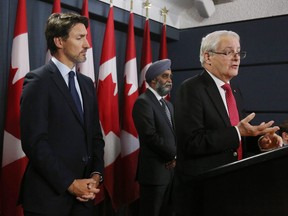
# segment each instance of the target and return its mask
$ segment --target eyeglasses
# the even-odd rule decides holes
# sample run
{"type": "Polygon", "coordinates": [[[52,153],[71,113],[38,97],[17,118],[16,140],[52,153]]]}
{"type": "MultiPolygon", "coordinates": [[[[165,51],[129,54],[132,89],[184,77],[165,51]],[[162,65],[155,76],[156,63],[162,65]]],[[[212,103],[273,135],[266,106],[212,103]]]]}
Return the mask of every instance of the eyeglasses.
{"type": "Polygon", "coordinates": [[[236,54],[239,58],[240,56],[240,59],[244,59],[246,56],[247,52],[245,51],[236,52],[232,51],[221,52],[209,51],[210,52],[215,54],[219,54],[224,55],[231,58],[235,57],[236,54]]]}

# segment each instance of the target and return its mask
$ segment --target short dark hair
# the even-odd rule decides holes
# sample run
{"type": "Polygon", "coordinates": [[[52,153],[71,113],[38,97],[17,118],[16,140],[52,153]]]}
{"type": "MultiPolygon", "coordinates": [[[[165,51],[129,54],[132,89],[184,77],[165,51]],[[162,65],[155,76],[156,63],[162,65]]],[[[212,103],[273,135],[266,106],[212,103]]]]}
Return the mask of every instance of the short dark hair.
{"type": "Polygon", "coordinates": [[[87,29],[88,25],[88,18],[84,16],[82,16],[76,13],[70,12],[66,12],[68,13],[55,13],[51,14],[47,21],[46,25],[45,34],[47,43],[47,47],[50,51],[52,55],[57,51],[57,48],[54,42],[54,38],[56,37],[60,37],[64,39],[65,40],[68,38],[71,28],[75,26],[76,24],[80,23],[84,24],[87,29]]]}

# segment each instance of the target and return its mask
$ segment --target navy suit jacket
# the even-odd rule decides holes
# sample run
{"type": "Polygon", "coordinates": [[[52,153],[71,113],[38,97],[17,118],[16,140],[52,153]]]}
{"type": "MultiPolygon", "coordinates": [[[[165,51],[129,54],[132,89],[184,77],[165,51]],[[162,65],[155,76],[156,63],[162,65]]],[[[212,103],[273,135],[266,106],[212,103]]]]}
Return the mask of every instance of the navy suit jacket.
{"type": "MultiPolygon", "coordinates": [[[[161,185],[165,185],[172,181],[173,174],[173,169],[170,170],[165,168],[165,163],[174,159],[176,152],[176,136],[173,128],[170,124],[167,115],[157,99],[151,90],[147,89],[145,93],[141,94],[136,101],[133,108],[133,120],[139,136],[140,144],[140,149],[138,163],[137,178],[140,184],[161,185]]],[[[174,110],[172,104],[168,101],[166,102],[172,116],[172,122],[174,115],[174,110]]]]}
{"type": "Polygon", "coordinates": [[[21,199],[25,210],[42,213],[48,213],[52,214],[62,208],[69,207],[69,203],[76,199],[66,191],[74,179],[89,178],[91,173],[95,171],[103,173],[104,165],[103,155],[104,153],[104,143],[99,121],[96,94],[93,82],[90,78],[78,73],[77,77],[81,91],[83,101],[84,117],[84,124],[80,119],[79,113],[67,86],[60,72],[54,63],[51,60],[49,63],[27,74],[24,82],[21,100],[21,133],[22,147],[29,160],[29,162],[22,181],[21,194],[21,199]]]}

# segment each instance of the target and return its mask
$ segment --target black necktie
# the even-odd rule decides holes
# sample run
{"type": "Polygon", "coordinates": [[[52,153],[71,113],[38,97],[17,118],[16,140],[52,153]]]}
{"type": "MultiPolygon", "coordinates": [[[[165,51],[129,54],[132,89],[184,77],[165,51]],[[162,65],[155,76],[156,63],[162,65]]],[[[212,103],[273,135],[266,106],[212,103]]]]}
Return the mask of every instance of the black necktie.
{"type": "Polygon", "coordinates": [[[168,108],[164,99],[162,99],[164,98],[160,99],[162,108],[163,108],[166,114],[170,124],[172,126],[171,114],[168,108]]]}
{"type": "Polygon", "coordinates": [[[73,98],[76,105],[77,109],[78,110],[82,121],[83,121],[83,112],[80,99],[75,86],[75,82],[74,79],[75,73],[74,71],[70,71],[69,74],[69,90],[73,98]]]}

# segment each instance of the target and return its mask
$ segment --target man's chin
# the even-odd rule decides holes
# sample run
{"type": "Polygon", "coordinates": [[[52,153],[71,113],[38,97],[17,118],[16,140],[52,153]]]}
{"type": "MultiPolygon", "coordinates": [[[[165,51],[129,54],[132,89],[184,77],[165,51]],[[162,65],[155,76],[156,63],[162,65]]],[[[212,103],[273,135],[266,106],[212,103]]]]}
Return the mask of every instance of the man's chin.
{"type": "Polygon", "coordinates": [[[172,86],[168,86],[170,87],[165,87],[165,91],[169,92],[166,94],[169,94],[172,89],[172,86]]]}
{"type": "Polygon", "coordinates": [[[87,58],[86,57],[82,57],[84,58],[78,59],[78,63],[84,63],[85,62],[87,58]]]}
{"type": "Polygon", "coordinates": [[[171,90],[171,88],[169,90],[167,89],[162,93],[164,94],[160,96],[165,96],[169,94],[171,90]]]}

